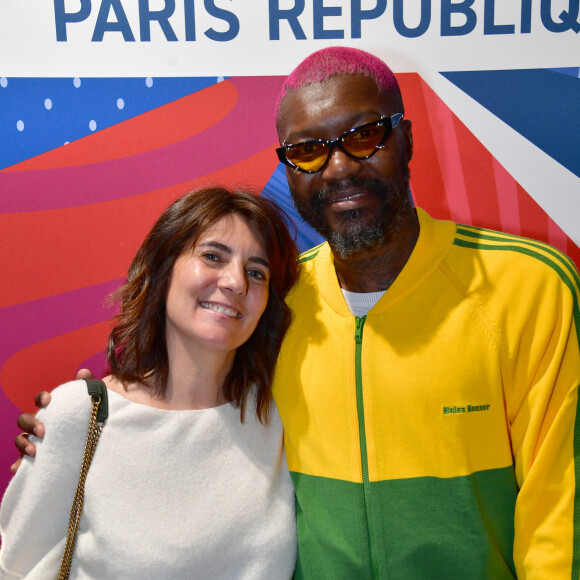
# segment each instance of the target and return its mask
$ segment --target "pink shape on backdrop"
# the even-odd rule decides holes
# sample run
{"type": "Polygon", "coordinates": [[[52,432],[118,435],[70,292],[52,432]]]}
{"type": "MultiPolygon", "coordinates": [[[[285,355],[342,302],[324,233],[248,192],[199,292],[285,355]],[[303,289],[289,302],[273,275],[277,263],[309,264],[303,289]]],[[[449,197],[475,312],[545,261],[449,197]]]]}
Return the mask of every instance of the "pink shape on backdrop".
{"type": "MultiPolygon", "coordinates": [[[[428,117],[433,133],[437,137],[434,141],[435,151],[444,185],[444,189],[448,202],[451,218],[458,223],[472,223],[472,218],[467,191],[457,144],[457,137],[455,132],[454,115],[446,104],[439,97],[431,98],[431,95],[426,93],[426,104],[428,111],[428,117]]],[[[425,92],[428,86],[424,85],[425,92]]]]}
{"type": "Polygon", "coordinates": [[[501,228],[504,231],[513,233],[518,235],[521,234],[520,213],[517,189],[517,184],[513,178],[498,161],[494,158],[492,162],[497,191],[497,195],[500,212],[501,228]]]}

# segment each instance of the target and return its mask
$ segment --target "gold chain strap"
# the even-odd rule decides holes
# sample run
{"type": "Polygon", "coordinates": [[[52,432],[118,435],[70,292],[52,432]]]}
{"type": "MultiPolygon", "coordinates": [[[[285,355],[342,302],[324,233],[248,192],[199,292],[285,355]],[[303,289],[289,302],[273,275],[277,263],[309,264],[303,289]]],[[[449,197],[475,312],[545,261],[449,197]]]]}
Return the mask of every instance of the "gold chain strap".
{"type": "Polygon", "coordinates": [[[101,396],[96,399],[93,399],[91,416],[88,430],[80,476],[70,514],[66,543],[63,558],[57,580],[67,580],[69,577],[76,541],[78,529],[84,501],[84,491],[85,483],[89,467],[93,457],[102,428],[97,421],[97,414],[101,400],[101,396]]]}

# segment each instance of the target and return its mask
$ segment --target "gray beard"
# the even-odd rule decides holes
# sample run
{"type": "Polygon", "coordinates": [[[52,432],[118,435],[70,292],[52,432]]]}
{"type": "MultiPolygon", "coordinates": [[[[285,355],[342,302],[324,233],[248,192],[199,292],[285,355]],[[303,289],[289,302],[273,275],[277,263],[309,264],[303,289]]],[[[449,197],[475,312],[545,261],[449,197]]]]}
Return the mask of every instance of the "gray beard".
{"type": "Polygon", "coordinates": [[[400,178],[393,178],[389,180],[353,178],[346,181],[330,185],[319,191],[306,203],[301,202],[291,189],[291,198],[300,216],[327,240],[334,254],[343,259],[382,244],[399,231],[404,221],[405,215],[411,206],[409,190],[409,171],[407,167],[400,178]],[[366,224],[361,221],[362,211],[358,209],[345,211],[340,214],[340,223],[343,228],[339,231],[333,230],[324,218],[324,202],[331,194],[353,187],[372,192],[380,201],[380,208],[370,224],[366,224]]]}

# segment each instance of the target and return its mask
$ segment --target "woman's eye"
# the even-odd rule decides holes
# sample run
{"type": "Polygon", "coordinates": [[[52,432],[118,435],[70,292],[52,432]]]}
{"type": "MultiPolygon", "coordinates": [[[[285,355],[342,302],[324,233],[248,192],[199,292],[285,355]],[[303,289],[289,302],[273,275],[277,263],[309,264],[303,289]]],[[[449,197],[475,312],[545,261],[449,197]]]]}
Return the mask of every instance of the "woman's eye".
{"type": "Polygon", "coordinates": [[[266,276],[263,272],[259,270],[252,269],[248,271],[248,275],[255,278],[259,280],[267,280],[266,276]]]}
{"type": "Polygon", "coordinates": [[[201,256],[209,261],[215,261],[215,262],[219,261],[219,256],[217,256],[217,254],[209,252],[207,252],[201,255],[201,256]]]}

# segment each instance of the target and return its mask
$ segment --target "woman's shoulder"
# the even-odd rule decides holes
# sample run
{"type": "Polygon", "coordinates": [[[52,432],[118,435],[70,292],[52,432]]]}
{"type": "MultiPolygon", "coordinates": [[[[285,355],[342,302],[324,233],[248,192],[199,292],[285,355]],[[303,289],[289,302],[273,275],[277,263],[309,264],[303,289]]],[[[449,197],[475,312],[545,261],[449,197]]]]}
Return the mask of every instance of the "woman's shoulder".
{"type": "Polygon", "coordinates": [[[38,418],[44,422],[70,417],[82,416],[90,414],[91,404],[91,399],[88,391],[86,382],[83,380],[75,380],[62,384],[51,391],[51,400],[49,404],[45,409],[41,409],[37,414],[38,418]]]}
{"type": "Polygon", "coordinates": [[[44,456],[52,458],[60,453],[76,456],[77,452],[82,454],[83,448],[90,419],[92,403],[85,380],[76,380],[60,385],[51,391],[51,400],[47,407],[38,411],[37,417],[46,427],[44,439],[37,439],[31,436],[37,447],[38,452],[44,456]]]}
{"type": "Polygon", "coordinates": [[[240,410],[234,407],[232,403],[230,404],[234,411],[230,413],[230,420],[236,427],[238,441],[245,440],[249,445],[270,446],[275,449],[281,444],[283,431],[280,417],[273,399],[269,404],[268,420],[260,420],[256,413],[256,402],[254,396],[249,396],[245,409],[243,423],[240,419],[240,410]]]}
{"type": "Polygon", "coordinates": [[[86,380],[74,380],[62,384],[55,388],[51,393],[51,402],[58,400],[64,400],[72,402],[80,399],[84,397],[89,397],[86,380]]]}

